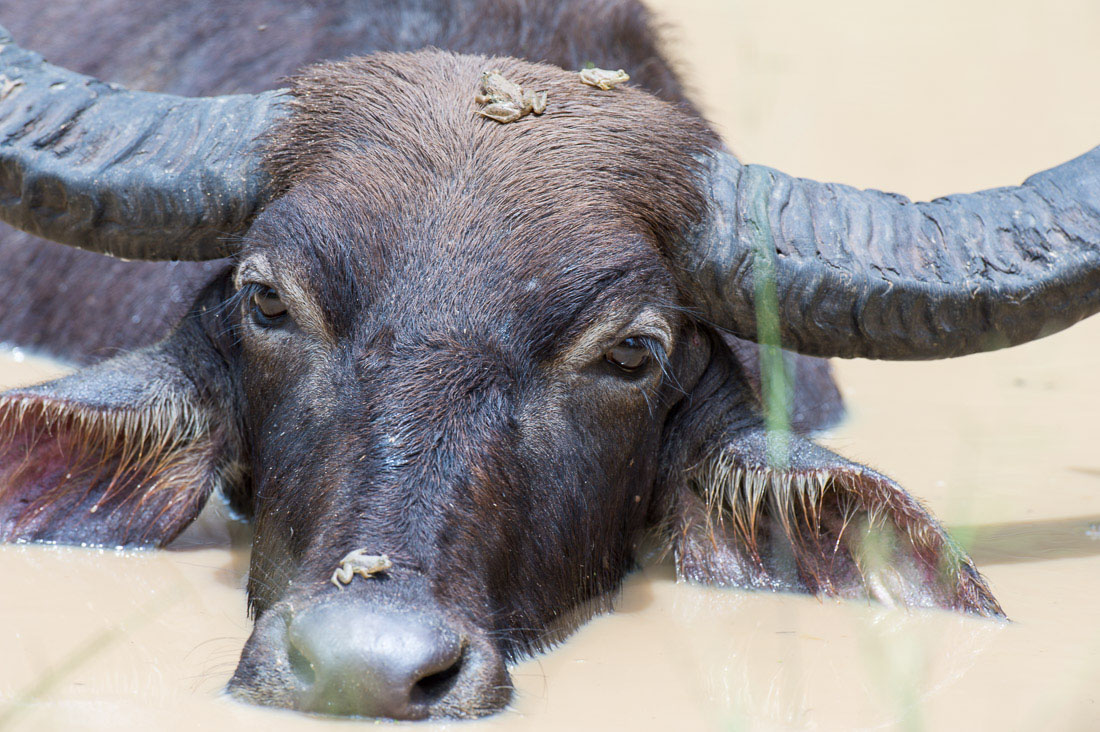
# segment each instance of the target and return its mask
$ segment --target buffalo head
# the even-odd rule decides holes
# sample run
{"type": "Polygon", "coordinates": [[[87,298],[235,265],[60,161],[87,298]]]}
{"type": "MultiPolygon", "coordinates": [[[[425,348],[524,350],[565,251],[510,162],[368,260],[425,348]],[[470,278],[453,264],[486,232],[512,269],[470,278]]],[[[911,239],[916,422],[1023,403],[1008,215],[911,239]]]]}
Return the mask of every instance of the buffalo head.
{"type": "Polygon", "coordinates": [[[45,385],[9,392],[0,400],[0,539],[160,546],[179,534],[217,489],[256,524],[248,594],[257,622],[229,688],[244,700],[314,711],[407,718],[478,715],[501,708],[510,697],[506,662],[547,644],[615,590],[648,540],[673,553],[680,576],[704,582],[878,599],[1000,616],[1000,608],[970,561],[919,504],[888,479],[793,434],[766,430],[760,397],[719,332],[762,340],[773,330],[784,347],[814,355],[935,358],[1018,343],[1065,326],[1100,307],[1100,149],[1015,187],[915,204],[893,195],[793,179],[770,169],[740,165],[698,118],[630,87],[602,91],[550,66],[437,52],[373,56],[309,68],[288,91],[253,97],[185,99],[126,91],[60,70],[8,42],[0,57],[6,92],[0,103],[0,209],[5,220],[47,238],[128,258],[232,258],[168,339],[45,385]],[[479,79],[490,68],[549,99],[544,113],[501,125],[478,114],[479,79]]]}

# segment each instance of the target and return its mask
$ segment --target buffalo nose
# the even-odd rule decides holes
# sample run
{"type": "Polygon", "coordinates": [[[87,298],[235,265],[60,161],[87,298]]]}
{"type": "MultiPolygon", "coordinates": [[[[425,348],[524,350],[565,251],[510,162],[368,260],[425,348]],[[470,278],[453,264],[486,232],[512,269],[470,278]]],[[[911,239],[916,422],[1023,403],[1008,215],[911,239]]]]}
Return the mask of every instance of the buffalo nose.
{"type": "Polygon", "coordinates": [[[462,636],[446,627],[442,620],[416,611],[408,612],[352,608],[338,604],[328,604],[309,609],[294,617],[288,628],[288,653],[291,665],[303,686],[301,707],[307,711],[327,714],[416,719],[428,716],[431,705],[446,696],[458,676],[462,666],[464,645],[462,636]]]}

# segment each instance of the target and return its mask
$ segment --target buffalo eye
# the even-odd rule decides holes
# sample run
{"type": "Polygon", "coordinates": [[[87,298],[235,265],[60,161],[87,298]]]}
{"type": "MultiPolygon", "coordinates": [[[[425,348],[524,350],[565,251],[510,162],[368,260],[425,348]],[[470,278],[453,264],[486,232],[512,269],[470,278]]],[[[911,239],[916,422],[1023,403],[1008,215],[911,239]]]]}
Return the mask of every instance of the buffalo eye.
{"type": "Polygon", "coordinates": [[[261,325],[272,326],[279,324],[287,314],[287,308],[277,292],[272,288],[265,286],[256,286],[251,298],[255,320],[261,325]]]}
{"type": "Polygon", "coordinates": [[[640,338],[631,337],[625,339],[617,345],[609,350],[605,355],[606,360],[626,372],[634,372],[646,364],[650,357],[650,351],[645,342],[640,338]]]}

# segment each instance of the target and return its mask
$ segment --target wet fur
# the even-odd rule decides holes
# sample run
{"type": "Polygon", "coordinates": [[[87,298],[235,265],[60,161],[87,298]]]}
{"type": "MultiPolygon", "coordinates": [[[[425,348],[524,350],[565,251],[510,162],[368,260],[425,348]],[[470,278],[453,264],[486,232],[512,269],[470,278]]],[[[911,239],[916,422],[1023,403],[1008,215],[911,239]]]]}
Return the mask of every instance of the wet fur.
{"type": "MultiPolygon", "coordinates": [[[[212,491],[242,484],[239,433],[219,407],[231,402],[232,377],[220,372],[209,334],[200,328],[198,316],[185,319],[165,343],[111,360],[48,384],[22,388],[0,395],[0,541],[45,541],[131,546],[162,545],[170,541],[194,519],[212,491]]],[[[214,300],[219,296],[209,288],[204,294],[214,300]]]]}
{"type": "Polygon", "coordinates": [[[674,551],[679,575],[704,582],[783,591],[805,592],[847,598],[872,598],[889,605],[943,607],[995,616],[1004,614],[970,559],[917,501],[886,477],[861,465],[851,464],[795,437],[787,442],[789,467],[779,468],[753,462],[766,451],[763,429],[727,444],[687,473],[687,489],[681,498],[696,515],[684,515],[676,525],[679,535],[668,537],[668,546],[674,551]],[[716,557],[724,554],[735,566],[716,571],[716,557]],[[758,443],[750,448],[740,442],[746,439],[758,443]]]}
{"type": "Polygon", "coordinates": [[[148,412],[125,409],[101,411],[65,406],[32,398],[0,398],[0,442],[5,446],[0,464],[0,539],[8,541],[41,541],[138,546],[161,544],[171,540],[194,519],[210,492],[224,482],[221,476],[211,474],[211,465],[217,465],[206,429],[198,432],[176,420],[180,415],[169,414],[178,405],[169,403],[148,412]],[[100,536],[90,530],[86,518],[100,511],[111,520],[100,536]]]}

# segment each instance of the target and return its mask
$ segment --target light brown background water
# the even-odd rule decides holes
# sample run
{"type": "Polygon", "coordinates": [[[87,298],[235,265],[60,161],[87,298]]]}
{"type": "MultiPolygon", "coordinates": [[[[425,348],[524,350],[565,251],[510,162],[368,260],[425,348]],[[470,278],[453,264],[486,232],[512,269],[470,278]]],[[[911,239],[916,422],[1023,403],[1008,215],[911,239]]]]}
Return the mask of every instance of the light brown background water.
{"type": "MultiPolygon", "coordinates": [[[[895,477],[971,543],[973,554],[1014,622],[1006,625],[937,612],[912,612],[799,597],[712,590],[674,583],[667,567],[652,567],[630,579],[614,614],[589,622],[559,650],[515,668],[517,700],[510,710],[470,729],[1098,729],[1100,671],[1100,318],[1020,349],[937,363],[891,364],[857,361],[837,364],[852,416],[826,443],[895,477]]],[[[1093,0],[1002,1],[962,0],[815,2],[811,0],[650,0],[673,27],[673,47],[704,109],[740,156],[797,174],[890,189],[921,197],[1014,182],[1100,144],[1100,4],[1093,0]]],[[[3,547],[0,554],[0,719],[37,680],[57,681],[7,721],[26,729],[312,729],[336,723],[245,707],[218,697],[249,631],[242,587],[246,556],[225,548],[224,525],[212,517],[175,551],[133,554],[51,547],[3,547]],[[59,665],[71,668],[65,676],[49,676],[59,665]]],[[[0,359],[0,386],[50,376],[52,366],[9,356],[0,359]]]]}

